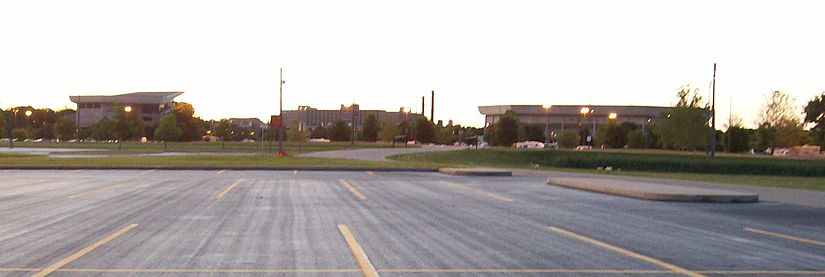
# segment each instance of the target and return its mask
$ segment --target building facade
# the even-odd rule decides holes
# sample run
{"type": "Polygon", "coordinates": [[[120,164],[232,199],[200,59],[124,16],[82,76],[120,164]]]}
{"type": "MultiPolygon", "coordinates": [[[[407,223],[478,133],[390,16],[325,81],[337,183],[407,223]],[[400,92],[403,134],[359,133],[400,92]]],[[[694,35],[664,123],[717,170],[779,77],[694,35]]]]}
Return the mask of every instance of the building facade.
{"type": "Polygon", "coordinates": [[[506,111],[513,110],[521,123],[543,125],[547,126],[546,136],[551,137],[562,132],[567,129],[587,130],[590,134],[594,133],[597,126],[613,122],[619,123],[626,122],[631,122],[639,125],[646,129],[653,124],[661,113],[669,111],[670,107],[648,106],[622,106],[600,105],[554,105],[546,107],[539,105],[497,105],[493,106],[478,106],[479,112],[485,116],[485,127],[496,123],[506,111]]]}
{"type": "Polygon", "coordinates": [[[87,128],[104,118],[114,116],[116,107],[129,108],[131,113],[135,113],[145,125],[152,126],[158,123],[164,113],[174,108],[174,98],[182,94],[184,92],[137,92],[117,95],[72,96],[70,96],[70,100],[77,104],[77,111],[75,115],[77,126],[82,129],[87,128]]]}
{"type": "Polygon", "coordinates": [[[296,119],[303,123],[305,128],[314,129],[318,127],[327,127],[332,125],[336,121],[340,119],[350,125],[355,121],[355,126],[360,128],[369,115],[373,115],[379,124],[386,122],[390,122],[394,124],[398,124],[405,121],[412,122],[419,117],[424,117],[420,114],[414,114],[407,112],[402,108],[397,112],[390,112],[382,110],[361,110],[358,104],[342,105],[339,110],[321,110],[307,106],[299,106],[297,110],[287,110],[283,111],[283,123],[288,126],[292,121],[296,119]]]}
{"type": "Polygon", "coordinates": [[[241,128],[255,130],[268,129],[269,125],[257,118],[230,118],[228,120],[231,125],[237,126],[241,128]]]}

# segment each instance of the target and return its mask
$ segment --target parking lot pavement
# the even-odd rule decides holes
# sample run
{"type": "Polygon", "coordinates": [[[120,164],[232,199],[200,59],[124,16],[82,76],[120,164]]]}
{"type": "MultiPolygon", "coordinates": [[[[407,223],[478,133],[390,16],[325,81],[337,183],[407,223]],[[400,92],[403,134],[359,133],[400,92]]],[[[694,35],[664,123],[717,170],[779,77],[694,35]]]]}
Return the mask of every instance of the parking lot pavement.
{"type": "Polygon", "coordinates": [[[774,203],[726,204],[649,202],[550,186],[528,177],[468,177],[427,173],[389,172],[104,170],[5,170],[0,175],[0,276],[118,276],[122,275],[213,276],[351,276],[604,275],[664,275],[681,276],[726,275],[771,276],[780,275],[825,275],[825,209],[774,203]]]}

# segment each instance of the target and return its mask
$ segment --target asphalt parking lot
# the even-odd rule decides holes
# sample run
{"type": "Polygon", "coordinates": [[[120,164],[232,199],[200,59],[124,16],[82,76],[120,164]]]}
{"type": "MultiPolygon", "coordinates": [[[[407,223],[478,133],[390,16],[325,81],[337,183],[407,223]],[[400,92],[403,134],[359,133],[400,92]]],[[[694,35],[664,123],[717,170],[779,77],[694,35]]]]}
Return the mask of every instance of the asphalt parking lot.
{"type": "Polygon", "coordinates": [[[527,177],[464,177],[433,173],[281,171],[50,170],[0,170],[0,276],[346,276],[497,276],[522,275],[735,276],[825,275],[825,209],[768,202],[745,204],[674,203],[643,201],[549,186],[542,179],[527,177]]]}

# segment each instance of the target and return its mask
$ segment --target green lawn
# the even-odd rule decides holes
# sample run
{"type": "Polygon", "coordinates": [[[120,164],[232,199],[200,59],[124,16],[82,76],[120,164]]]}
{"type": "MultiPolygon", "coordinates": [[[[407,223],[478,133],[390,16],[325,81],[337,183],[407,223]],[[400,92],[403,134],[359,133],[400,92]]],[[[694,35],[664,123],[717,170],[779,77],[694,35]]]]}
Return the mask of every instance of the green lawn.
{"type": "Polygon", "coordinates": [[[278,157],[272,154],[264,155],[257,154],[247,155],[195,155],[173,156],[133,156],[93,157],[71,158],[51,158],[44,156],[13,154],[0,154],[0,166],[23,166],[27,167],[52,166],[93,167],[97,166],[116,167],[166,167],[181,166],[204,167],[225,167],[229,168],[262,167],[274,168],[285,167],[328,168],[362,168],[366,169],[375,168],[436,168],[431,165],[419,163],[401,163],[374,161],[357,161],[353,160],[303,157],[278,157]]]}
{"type": "MultiPolygon", "coordinates": [[[[190,152],[241,153],[270,153],[277,151],[278,145],[277,141],[273,142],[266,141],[253,143],[235,142],[170,142],[165,145],[161,143],[124,142],[121,146],[117,143],[95,142],[77,142],[73,143],[67,142],[16,142],[14,147],[49,148],[92,149],[126,153],[131,153],[190,152]]],[[[356,148],[383,148],[392,147],[392,143],[378,142],[356,142],[355,146],[351,146],[349,142],[310,143],[284,142],[284,149],[290,153],[299,153],[356,148]]],[[[396,144],[396,147],[404,147],[404,144],[396,144]]],[[[0,144],[0,147],[4,147],[8,144],[0,144]]],[[[417,147],[411,145],[408,147],[417,147]]]]}
{"type": "MultiPolygon", "coordinates": [[[[408,154],[390,157],[391,159],[402,162],[426,163],[443,166],[477,166],[507,168],[551,170],[576,172],[650,177],[748,185],[825,191],[825,176],[796,176],[757,174],[713,174],[697,172],[660,171],[656,172],[645,170],[598,171],[596,164],[586,160],[591,159],[598,161],[634,161],[649,159],[653,162],[681,161],[687,159],[699,159],[700,163],[704,158],[692,153],[654,152],[584,151],[503,149],[470,150],[408,154]],[[560,155],[577,163],[558,163],[548,162],[548,155],[560,155]],[[602,158],[604,154],[609,155],[607,159],[602,158]],[[562,168],[559,164],[571,166],[562,168]]],[[[822,160],[811,160],[765,157],[754,158],[738,155],[738,156],[716,158],[727,167],[730,162],[745,168],[752,165],[763,167],[779,166],[781,172],[781,166],[802,166],[820,170],[825,164],[822,160]]],[[[645,164],[640,162],[632,165],[643,169],[645,164]]],[[[772,173],[778,170],[774,170],[765,173],[772,173]]],[[[657,168],[663,170],[672,168],[657,168]]]]}

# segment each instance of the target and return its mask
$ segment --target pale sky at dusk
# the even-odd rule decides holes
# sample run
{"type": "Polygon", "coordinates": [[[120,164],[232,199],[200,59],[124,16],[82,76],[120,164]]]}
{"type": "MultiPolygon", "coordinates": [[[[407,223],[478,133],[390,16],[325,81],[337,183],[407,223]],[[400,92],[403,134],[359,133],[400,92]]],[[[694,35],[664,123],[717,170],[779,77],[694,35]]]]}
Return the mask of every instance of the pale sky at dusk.
{"type": "Polygon", "coordinates": [[[139,91],[186,91],[177,101],[190,102],[205,120],[226,117],[259,117],[265,120],[278,110],[278,67],[284,67],[285,88],[284,109],[295,109],[299,104],[331,109],[354,100],[364,109],[398,110],[402,105],[420,111],[420,97],[432,90],[436,90],[436,119],[454,119],[457,123],[476,126],[484,124],[477,105],[518,104],[672,105],[679,86],[690,83],[707,94],[714,61],[719,63],[717,90],[718,120],[726,123],[730,96],[734,101],[733,110],[751,127],[761,104],[770,90],[783,90],[796,98],[800,111],[807,101],[825,91],[825,4],[813,1],[359,1],[4,1],[0,2],[0,107],[27,105],[60,109],[65,105],[74,109],[68,95],[115,94],[139,91]]]}

